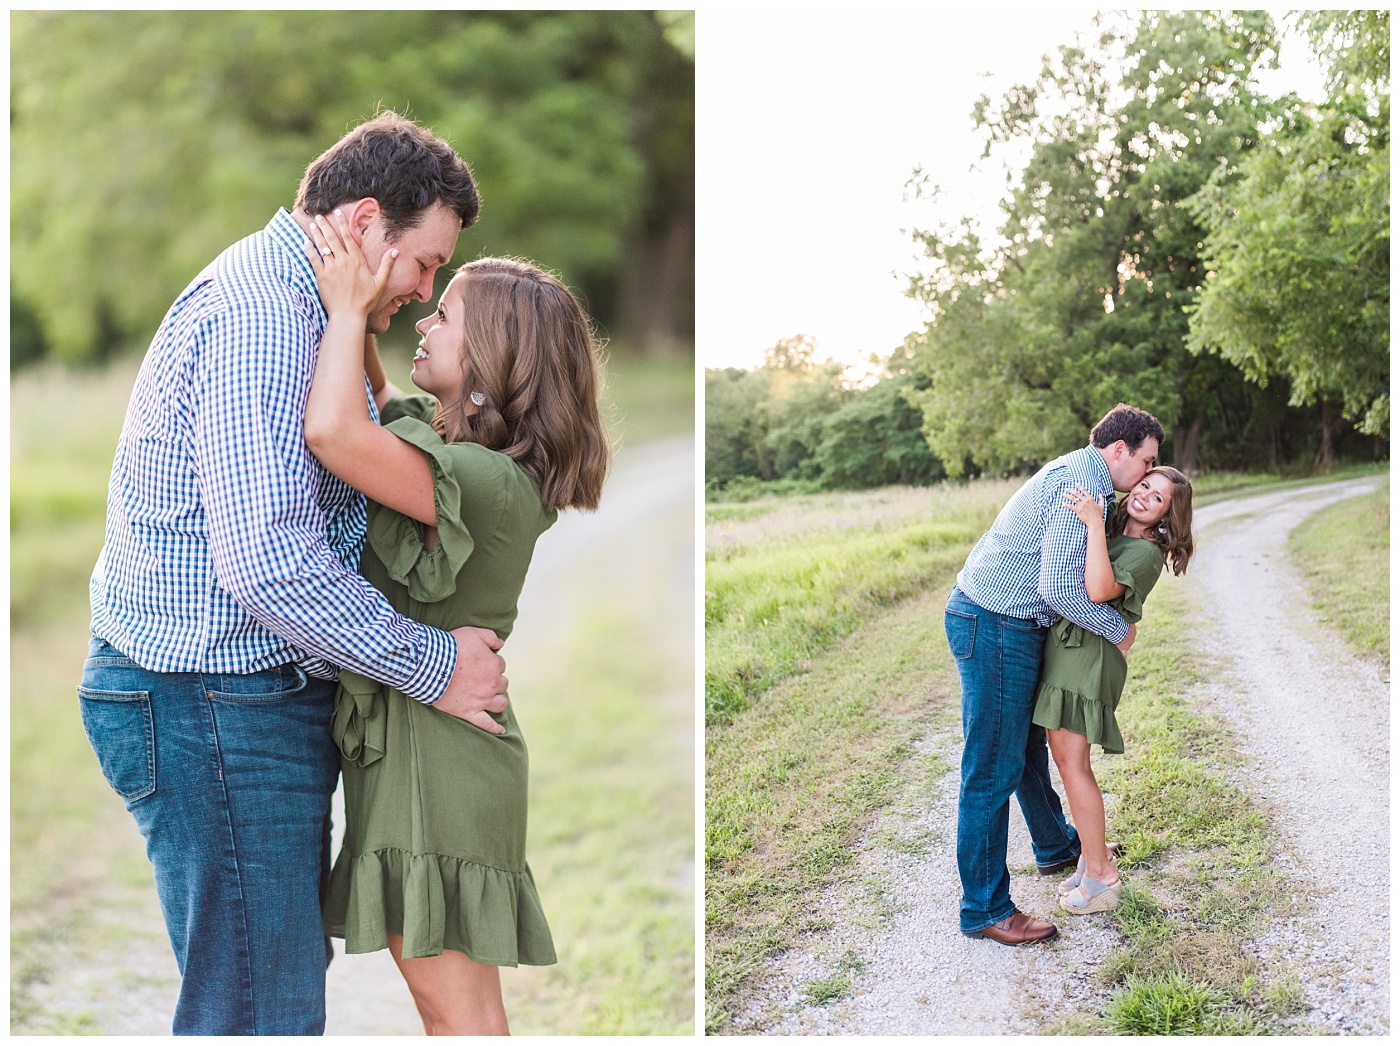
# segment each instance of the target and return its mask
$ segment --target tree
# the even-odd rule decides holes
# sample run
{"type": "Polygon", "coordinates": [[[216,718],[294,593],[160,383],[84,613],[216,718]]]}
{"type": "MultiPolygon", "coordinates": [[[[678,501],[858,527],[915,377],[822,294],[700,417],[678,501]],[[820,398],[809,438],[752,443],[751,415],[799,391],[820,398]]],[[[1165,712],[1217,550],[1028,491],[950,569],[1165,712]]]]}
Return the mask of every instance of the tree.
{"type": "Polygon", "coordinates": [[[810,362],[806,367],[787,369],[764,366],[772,375],[772,395],[765,408],[767,427],[766,445],[770,453],[775,477],[808,480],[822,480],[822,465],[817,453],[824,440],[830,419],[854,394],[842,381],[842,368],[834,363],[819,365],[810,362]]]}
{"type": "Polygon", "coordinates": [[[931,453],[921,431],[922,415],[909,403],[908,394],[928,383],[910,371],[904,358],[892,362],[884,378],[868,389],[850,388],[837,364],[816,362],[816,342],[807,335],[782,339],[766,351],[764,365],[754,370],[706,370],[706,484],[713,489],[723,488],[736,479],[797,480],[829,489],[860,489],[891,484],[929,484],[943,477],[943,467],[931,453]]]}
{"type": "Polygon", "coordinates": [[[848,402],[826,418],[820,442],[815,451],[815,465],[824,486],[830,489],[863,489],[895,484],[926,486],[942,479],[944,471],[922,434],[922,415],[910,404],[905,393],[924,381],[905,370],[888,376],[870,388],[856,391],[848,402]]]}
{"type": "Polygon", "coordinates": [[[1326,107],[1297,106],[1266,144],[1240,163],[1239,178],[1222,167],[1193,201],[1194,210],[1210,228],[1205,249],[1211,274],[1190,319],[1189,345],[1193,352],[1218,354],[1262,386],[1282,375],[1289,380],[1292,404],[1323,405],[1319,464],[1331,463],[1338,412],[1366,434],[1386,434],[1389,421],[1389,194],[1388,12],[1332,13],[1305,22],[1324,53],[1336,95],[1326,107]]]}
{"type": "Polygon", "coordinates": [[[739,476],[770,480],[776,477],[767,443],[767,404],[772,392],[771,373],[762,369],[751,371],[735,368],[705,370],[705,473],[708,486],[721,487],[739,476]]]}
{"type": "Polygon", "coordinates": [[[289,206],[306,163],[381,105],[407,113],[455,144],[471,164],[482,186],[482,220],[459,242],[459,260],[487,253],[526,255],[556,270],[582,291],[605,328],[638,346],[687,340],[691,326],[693,189],[693,60],[667,41],[685,38],[684,25],[642,11],[446,12],[161,11],[14,12],[11,19],[11,199],[14,295],[34,313],[53,354],[72,361],[97,358],[111,339],[144,344],[177,293],[220,248],[264,225],[276,205],[289,206]]]}
{"type": "Polygon", "coordinates": [[[1263,13],[1147,12],[1128,34],[1105,31],[1091,47],[1062,47],[1033,84],[1014,87],[997,104],[983,97],[972,114],[991,151],[1012,142],[1030,142],[1032,156],[1013,183],[997,245],[987,250],[968,226],[918,234],[931,270],[911,280],[910,292],[928,307],[934,320],[907,343],[929,387],[910,394],[925,416],[925,436],[951,476],[969,469],[1012,470],[1028,467],[1082,443],[1093,424],[1115,402],[1126,401],[1155,413],[1167,428],[1172,459],[1187,470],[1197,467],[1203,442],[1226,431],[1220,403],[1238,391],[1242,377],[1223,361],[1186,352],[1186,308],[1198,293],[1206,271],[1200,256],[1206,230],[1186,203],[1224,162],[1228,167],[1253,148],[1273,106],[1253,85],[1253,70],[1276,60],[1273,22],[1263,13]]]}

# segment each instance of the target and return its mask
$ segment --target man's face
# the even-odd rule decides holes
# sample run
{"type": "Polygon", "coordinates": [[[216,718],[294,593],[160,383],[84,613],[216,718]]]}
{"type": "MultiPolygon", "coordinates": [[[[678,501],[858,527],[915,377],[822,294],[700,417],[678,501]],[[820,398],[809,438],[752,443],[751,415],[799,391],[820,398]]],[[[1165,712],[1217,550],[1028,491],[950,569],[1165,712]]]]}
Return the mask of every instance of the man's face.
{"type": "Polygon", "coordinates": [[[399,252],[381,298],[368,317],[367,328],[368,333],[381,334],[387,331],[391,318],[409,299],[427,303],[433,297],[435,271],[449,260],[455,248],[462,222],[456,212],[439,202],[423,214],[419,223],[404,232],[394,241],[386,240],[382,215],[377,214],[370,219],[361,236],[361,246],[369,267],[376,273],[386,251],[396,248],[399,252]]]}
{"type": "Polygon", "coordinates": [[[1107,462],[1115,490],[1125,492],[1133,490],[1151,468],[1155,465],[1159,449],[1158,440],[1148,435],[1135,453],[1130,453],[1125,443],[1120,441],[1114,445],[1112,457],[1107,462]]]}

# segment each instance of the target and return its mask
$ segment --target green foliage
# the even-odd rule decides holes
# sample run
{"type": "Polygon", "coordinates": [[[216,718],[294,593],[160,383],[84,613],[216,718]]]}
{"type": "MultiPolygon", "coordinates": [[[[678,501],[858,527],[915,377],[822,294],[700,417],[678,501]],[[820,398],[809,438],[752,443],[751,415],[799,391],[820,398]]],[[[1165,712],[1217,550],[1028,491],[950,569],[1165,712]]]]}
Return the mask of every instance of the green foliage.
{"type": "Polygon", "coordinates": [[[1389,10],[1302,11],[1297,18],[1328,74],[1328,88],[1335,95],[1360,86],[1388,87],[1390,75],[1389,10]]]}
{"type": "Polygon", "coordinates": [[[1143,14],[1130,40],[1106,32],[1094,50],[1065,46],[1034,84],[1015,88],[997,106],[984,96],[973,113],[992,146],[1029,141],[1033,151],[1006,211],[1003,246],[989,256],[970,231],[920,234],[934,273],[912,282],[911,291],[931,308],[936,320],[909,344],[931,387],[912,398],[923,409],[928,440],[954,476],[964,472],[963,455],[978,469],[1025,468],[1083,443],[1089,429],[1115,402],[1126,401],[1155,413],[1169,430],[1178,462],[1194,469],[1207,393],[1230,377],[1227,368],[1198,366],[1183,350],[1183,308],[1202,280],[1196,245],[1203,235],[1179,204],[1204,181],[1220,156],[1234,156],[1247,145],[1266,106],[1247,85],[1251,68],[1271,54],[1273,32],[1267,16],[1153,13],[1143,14]]]}
{"type": "Polygon", "coordinates": [[[774,383],[775,394],[766,405],[767,427],[765,442],[774,477],[815,480],[820,478],[821,467],[816,455],[825,438],[828,418],[853,396],[852,391],[842,386],[839,366],[833,364],[818,368],[776,371],[774,383]]]}
{"type": "Polygon", "coordinates": [[[10,327],[10,366],[11,372],[42,359],[47,352],[47,348],[39,321],[33,310],[17,298],[12,283],[11,290],[10,327]]]}
{"type": "Polygon", "coordinates": [[[872,388],[852,388],[844,383],[838,366],[816,364],[812,339],[801,337],[781,341],[767,352],[764,366],[751,371],[732,369],[706,371],[706,487],[732,501],[752,496],[764,489],[755,483],[811,484],[822,489],[864,489],[896,484],[928,485],[943,477],[942,465],[933,457],[921,433],[922,417],[909,401],[910,392],[926,382],[906,370],[892,368],[872,388]]]}
{"type": "Polygon", "coordinates": [[[707,369],[705,373],[705,466],[707,485],[719,486],[731,479],[742,476],[758,478],[772,477],[772,470],[767,457],[762,407],[770,393],[769,372],[763,369],[748,371],[736,368],[707,369]]]}
{"type": "MultiPolygon", "coordinates": [[[[791,478],[768,481],[759,480],[751,476],[740,475],[721,488],[716,486],[710,488],[710,499],[718,503],[717,512],[727,510],[731,519],[735,516],[734,505],[770,497],[781,497],[792,494],[815,494],[822,489],[817,481],[791,478]]],[[[711,514],[710,519],[722,518],[716,514],[711,514]]]]}
{"type": "Polygon", "coordinates": [[[290,206],[305,164],[381,106],[405,112],[454,144],[470,162],[482,188],[482,220],[461,240],[460,259],[491,253],[533,256],[582,288],[599,318],[641,347],[650,334],[684,334],[690,265],[662,273],[660,244],[687,244],[693,222],[693,61],[667,42],[667,28],[648,12],[538,12],[30,11],[11,15],[12,246],[26,259],[13,273],[15,295],[34,313],[54,354],[66,360],[98,360],[117,342],[145,343],[173,298],[221,248],[266,224],[277,205],[290,206]],[[52,292],[56,273],[64,274],[65,294],[52,292]]]}
{"type": "MultiPolygon", "coordinates": [[[[1130,32],[1106,31],[1089,46],[1062,46],[1033,83],[1014,87],[1000,100],[979,98],[972,115],[987,140],[986,156],[1013,145],[1030,151],[1023,171],[1013,181],[997,246],[984,245],[969,223],[914,234],[927,256],[926,270],[910,279],[909,293],[927,306],[934,319],[905,342],[924,384],[907,395],[924,416],[923,434],[950,476],[1029,468],[1083,443],[1091,426],[1117,402],[1126,401],[1156,414],[1168,432],[1163,458],[1184,468],[1277,466],[1312,447],[1300,434],[1321,420],[1323,450],[1337,435],[1322,402],[1313,410],[1295,409],[1315,398],[1289,384],[1307,376],[1289,369],[1274,390],[1250,385],[1235,358],[1187,351],[1188,319],[1206,283],[1208,239],[1218,212],[1201,210],[1198,195],[1209,186],[1228,194],[1239,181],[1265,130],[1296,111],[1296,102],[1266,99],[1255,85],[1255,70],[1276,65],[1277,39],[1272,19],[1262,12],[1152,12],[1142,12],[1130,32]]],[[[1366,181],[1370,209],[1344,230],[1370,249],[1388,245],[1384,178],[1366,181]]],[[[1349,318],[1369,331],[1389,312],[1386,280],[1369,278],[1370,313],[1349,318]]],[[[1364,369],[1374,391],[1375,361],[1389,350],[1383,337],[1366,347],[1364,369]]],[[[1263,241],[1274,235],[1278,207],[1268,223],[1241,218],[1263,241]]],[[[1268,295],[1280,281],[1245,276],[1239,278],[1268,295]]],[[[1342,284],[1360,278],[1346,266],[1328,279],[1342,284]]],[[[910,186],[920,196],[930,189],[918,170],[910,186]]],[[[1318,209],[1340,219],[1335,198],[1318,209]]],[[[1334,261],[1349,249],[1344,241],[1334,247],[1334,261]]]]}
{"type": "Polygon", "coordinates": [[[870,388],[859,391],[826,418],[814,456],[814,469],[828,489],[864,489],[899,484],[927,486],[943,478],[943,466],[932,454],[922,432],[922,414],[910,404],[907,393],[918,388],[922,379],[906,373],[891,375],[870,388]]]}
{"type": "Polygon", "coordinates": [[[1340,402],[1342,414],[1364,433],[1385,434],[1389,421],[1389,93],[1362,93],[1358,88],[1312,112],[1300,110],[1234,170],[1223,164],[1194,200],[1193,209],[1210,227],[1204,251],[1212,273],[1192,311],[1189,344],[1193,352],[1216,352],[1260,385],[1279,375],[1291,384],[1291,403],[1340,402]]]}

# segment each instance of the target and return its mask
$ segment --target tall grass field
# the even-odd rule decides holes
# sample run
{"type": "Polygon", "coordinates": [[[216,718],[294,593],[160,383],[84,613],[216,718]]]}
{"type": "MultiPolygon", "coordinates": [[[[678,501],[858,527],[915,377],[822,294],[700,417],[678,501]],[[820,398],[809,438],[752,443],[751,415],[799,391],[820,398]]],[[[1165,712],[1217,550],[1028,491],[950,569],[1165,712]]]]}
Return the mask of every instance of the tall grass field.
{"type": "MultiPolygon", "coordinates": [[[[94,968],[131,949],[168,948],[153,897],[151,873],[136,826],[104,781],[81,728],[76,693],[88,636],[87,582],[102,541],[108,472],[137,363],[123,360],[102,371],[74,372],[44,367],[18,374],[11,381],[11,966],[11,1032],[18,1034],[109,1033],[90,1001],[102,993],[140,989],[142,970],[94,968]]],[[[692,730],[691,700],[659,701],[657,695],[693,692],[692,635],[657,636],[660,609],[600,598],[571,634],[552,637],[559,655],[549,663],[511,667],[512,690],[535,694],[527,713],[532,757],[530,859],[564,959],[559,966],[502,978],[517,1033],[690,1034],[694,1024],[694,880],[694,783],[688,743],[682,757],[654,741],[692,730]]],[[[685,363],[634,363],[620,356],[610,366],[614,435],[625,446],[693,429],[693,366],[685,363]]],[[[690,544],[688,517],[674,538],[690,544]]]]}

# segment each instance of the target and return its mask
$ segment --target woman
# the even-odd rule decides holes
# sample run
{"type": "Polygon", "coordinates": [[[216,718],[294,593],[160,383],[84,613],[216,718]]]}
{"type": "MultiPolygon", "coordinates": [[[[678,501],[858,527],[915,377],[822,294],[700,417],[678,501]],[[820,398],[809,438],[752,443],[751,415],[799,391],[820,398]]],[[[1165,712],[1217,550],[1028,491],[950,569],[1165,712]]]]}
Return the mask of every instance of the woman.
{"type": "MultiPolygon", "coordinates": [[[[554,521],[558,508],[596,508],[610,454],[597,410],[598,361],[589,321],[572,295],[554,277],[519,261],[486,258],[463,266],[448,285],[435,314],[421,321],[412,381],[430,396],[404,396],[385,380],[365,324],[398,254],[387,252],[378,273],[371,273],[342,216],[316,216],[309,251],[328,318],[306,411],[306,443],[328,470],[372,499],[361,571],[396,607],[419,621],[446,629],[470,624],[508,636],[535,540],[554,521]],[[371,421],[364,390],[367,374],[385,425],[371,421]]],[[[456,719],[355,673],[342,672],[332,731],[342,753],[347,822],[344,846],[334,866],[323,916],[327,934],[344,937],[348,953],[389,948],[412,993],[428,1034],[508,1034],[497,969],[503,965],[554,963],[552,941],[525,858],[527,753],[512,711],[456,719]]]]}
{"type": "MultiPolygon", "coordinates": [[[[1116,906],[1122,888],[1115,863],[1106,845],[1103,799],[1090,763],[1090,744],[1097,743],[1108,753],[1123,753],[1123,742],[1114,715],[1126,678],[1126,660],[1111,642],[1062,618],[1051,627],[1031,722],[1046,728],[1048,742],[1066,790],[1081,849],[1077,870],[1061,887],[1061,906],[1073,914],[1104,912],[1116,906]]],[[[1087,527],[1085,587],[1091,601],[1112,604],[1129,624],[1141,620],[1143,603],[1167,562],[1176,576],[1184,572],[1195,548],[1191,531],[1192,491],[1188,479],[1173,467],[1157,466],[1117,505],[1105,531],[1103,502],[1078,485],[1064,494],[1068,505],[1087,527]]]]}

